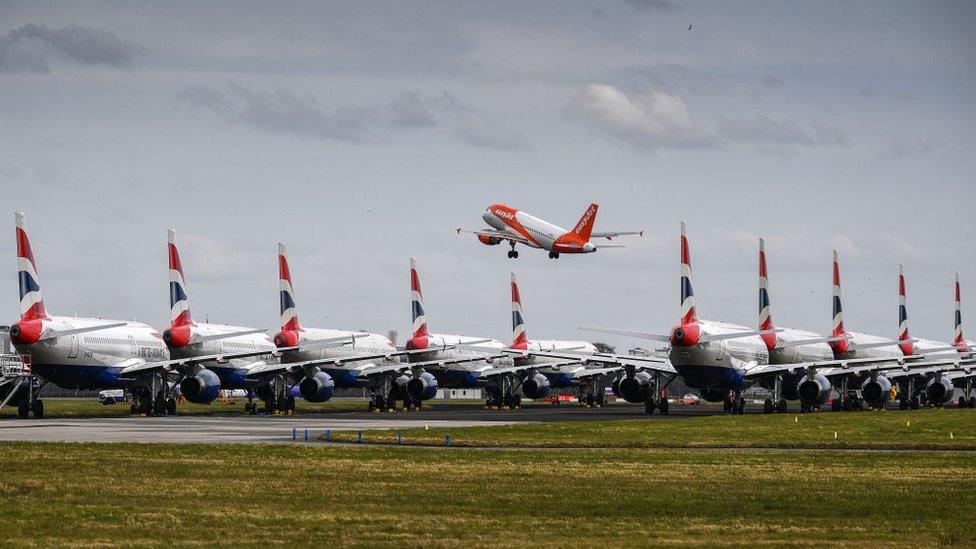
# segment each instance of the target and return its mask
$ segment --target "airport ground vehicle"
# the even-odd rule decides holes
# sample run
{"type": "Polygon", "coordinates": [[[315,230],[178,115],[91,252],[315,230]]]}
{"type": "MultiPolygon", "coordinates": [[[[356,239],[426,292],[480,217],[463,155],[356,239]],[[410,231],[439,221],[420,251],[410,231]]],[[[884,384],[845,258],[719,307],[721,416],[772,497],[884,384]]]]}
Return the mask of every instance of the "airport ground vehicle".
{"type": "Polygon", "coordinates": [[[33,414],[35,418],[42,418],[44,414],[44,403],[39,397],[39,393],[42,383],[32,372],[29,356],[5,353],[0,355],[0,413],[6,405],[16,406],[19,418],[26,418],[33,414]]]}

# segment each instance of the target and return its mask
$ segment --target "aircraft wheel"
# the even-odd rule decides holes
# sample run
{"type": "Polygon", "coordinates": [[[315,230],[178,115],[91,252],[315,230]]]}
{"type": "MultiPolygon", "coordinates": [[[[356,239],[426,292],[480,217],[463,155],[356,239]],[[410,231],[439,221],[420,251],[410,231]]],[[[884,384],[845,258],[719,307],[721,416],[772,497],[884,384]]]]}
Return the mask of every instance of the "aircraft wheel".
{"type": "Polygon", "coordinates": [[[769,414],[773,412],[774,408],[773,403],[771,399],[766,399],[764,402],[763,409],[763,413],[765,414],[769,414]]]}
{"type": "Polygon", "coordinates": [[[176,415],[177,411],[177,404],[176,399],[171,397],[166,402],[166,412],[170,415],[176,415]]]}
{"type": "Polygon", "coordinates": [[[269,398],[265,403],[264,410],[265,414],[270,415],[274,415],[276,407],[276,403],[274,398],[269,398]]]}
{"type": "Polygon", "coordinates": [[[723,413],[730,413],[732,410],[732,404],[730,399],[726,398],[723,402],[723,413]]]}
{"type": "Polygon", "coordinates": [[[667,400],[668,399],[662,399],[658,406],[660,414],[663,415],[668,415],[669,411],[669,404],[667,400]]]}
{"type": "Polygon", "coordinates": [[[30,409],[30,404],[26,399],[22,399],[18,405],[18,415],[21,419],[25,419],[29,417],[30,409]]]}
{"type": "Polygon", "coordinates": [[[910,400],[910,409],[915,410],[919,409],[920,405],[920,401],[918,397],[916,397],[910,400]]]}
{"type": "Polygon", "coordinates": [[[740,416],[741,415],[745,413],[745,400],[741,395],[738,399],[737,408],[737,412],[740,416]]]}
{"type": "Polygon", "coordinates": [[[512,250],[513,254],[512,257],[517,259],[519,256],[519,252],[515,250],[512,250]]]}
{"type": "Polygon", "coordinates": [[[130,414],[133,415],[137,414],[139,411],[139,407],[134,403],[130,405],[130,414]]]}
{"type": "Polygon", "coordinates": [[[512,258],[514,258],[514,250],[509,250],[507,253],[507,257],[511,259],[512,258]]]}
{"type": "Polygon", "coordinates": [[[645,402],[645,413],[649,415],[653,414],[655,408],[655,404],[653,400],[649,399],[645,402]]]}
{"type": "Polygon", "coordinates": [[[38,419],[43,418],[44,414],[44,407],[42,399],[35,399],[35,400],[32,406],[32,412],[35,418],[38,419]]]}
{"type": "Polygon", "coordinates": [[[969,407],[972,408],[976,408],[976,396],[972,396],[974,397],[970,397],[969,402],[969,407]]]}
{"type": "Polygon", "coordinates": [[[786,400],[787,399],[780,399],[777,406],[777,412],[782,413],[786,413],[788,408],[788,404],[786,400]]]}

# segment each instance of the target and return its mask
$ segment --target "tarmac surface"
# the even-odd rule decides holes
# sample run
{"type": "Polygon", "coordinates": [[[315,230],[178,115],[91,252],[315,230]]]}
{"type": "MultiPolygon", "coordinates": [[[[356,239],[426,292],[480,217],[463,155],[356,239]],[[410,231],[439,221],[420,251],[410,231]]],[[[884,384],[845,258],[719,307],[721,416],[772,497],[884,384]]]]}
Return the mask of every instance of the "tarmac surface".
{"type": "Polygon", "coordinates": [[[310,438],[318,437],[326,431],[354,430],[484,426],[529,422],[555,422],[564,421],[638,419],[657,420],[721,413],[721,409],[712,407],[672,407],[669,416],[644,414],[643,406],[614,406],[603,408],[587,408],[576,406],[536,406],[515,410],[486,410],[481,406],[449,405],[435,405],[418,412],[401,412],[393,414],[372,414],[365,412],[336,412],[290,416],[192,415],[169,417],[103,417],[81,418],[7,419],[0,421],[0,441],[126,442],[149,443],[291,443],[293,428],[297,429],[299,438],[304,437],[304,430],[308,429],[310,438]]]}

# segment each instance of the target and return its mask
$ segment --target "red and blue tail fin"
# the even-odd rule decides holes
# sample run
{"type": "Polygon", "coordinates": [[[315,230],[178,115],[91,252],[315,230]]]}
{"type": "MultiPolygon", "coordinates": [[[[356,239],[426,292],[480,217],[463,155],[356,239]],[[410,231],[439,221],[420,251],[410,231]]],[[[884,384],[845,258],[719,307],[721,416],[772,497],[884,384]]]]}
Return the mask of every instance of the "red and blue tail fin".
{"type": "Polygon", "coordinates": [[[680,272],[681,324],[693,323],[697,321],[694,299],[694,294],[692,286],[692,281],[689,244],[686,235],[686,224],[683,220],[681,223],[680,246],[680,272]]]}
{"type": "Polygon", "coordinates": [[[598,204],[592,202],[575,225],[573,232],[581,241],[585,242],[589,241],[590,237],[595,221],[598,208],[598,204]]]}
{"type": "Polygon", "coordinates": [[[281,328],[282,331],[300,331],[301,327],[299,322],[290,271],[287,259],[287,254],[285,245],[279,241],[278,247],[279,283],[280,314],[281,328]]]}
{"type": "Polygon", "coordinates": [[[956,272],[955,285],[955,301],[954,324],[954,338],[953,343],[958,347],[960,351],[968,351],[968,347],[962,348],[968,344],[964,337],[962,328],[961,305],[961,296],[959,274],[956,272]]]}
{"type": "Polygon", "coordinates": [[[188,298],[184,272],[175,238],[175,233],[174,229],[168,229],[168,245],[169,288],[171,312],[171,326],[181,326],[193,324],[188,298]]]}
{"type": "Polygon", "coordinates": [[[840,274],[837,250],[833,250],[833,274],[832,297],[832,315],[833,315],[831,336],[841,336],[846,334],[843,322],[843,312],[841,296],[840,274]]]}
{"type": "Polygon", "coordinates": [[[516,273],[511,272],[511,301],[512,311],[513,341],[510,348],[517,349],[527,349],[528,343],[525,325],[522,312],[522,307],[519,288],[516,277],[516,273]]]}
{"type": "Polygon", "coordinates": [[[906,279],[904,273],[903,265],[899,263],[899,280],[898,284],[899,288],[898,315],[899,316],[898,339],[903,342],[898,345],[906,356],[914,354],[914,345],[908,340],[910,339],[908,322],[907,309],[906,279]]]}
{"type": "Polygon", "coordinates": [[[24,214],[20,212],[15,212],[15,232],[17,252],[17,260],[20,303],[20,320],[32,320],[48,318],[43,300],[34,256],[24,222],[24,214]]]}
{"type": "Polygon", "coordinates": [[[423,298],[415,258],[411,257],[410,262],[411,293],[412,325],[413,332],[412,337],[417,338],[425,337],[429,336],[424,308],[423,307],[423,298]]]}
{"type": "MultiPolygon", "coordinates": [[[[768,280],[766,258],[764,247],[764,239],[760,237],[759,242],[759,319],[758,326],[760,331],[768,331],[774,328],[771,315],[770,302],[768,292],[768,280]]],[[[770,350],[776,346],[777,338],[775,333],[770,332],[760,335],[770,350]]]]}

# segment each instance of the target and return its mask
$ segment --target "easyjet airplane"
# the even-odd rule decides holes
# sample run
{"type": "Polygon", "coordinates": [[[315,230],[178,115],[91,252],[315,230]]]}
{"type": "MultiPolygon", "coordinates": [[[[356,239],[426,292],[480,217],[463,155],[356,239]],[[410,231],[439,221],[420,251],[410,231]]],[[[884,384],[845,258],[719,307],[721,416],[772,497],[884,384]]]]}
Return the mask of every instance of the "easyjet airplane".
{"type": "Polygon", "coordinates": [[[479,241],[486,245],[497,245],[506,240],[511,247],[508,253],[508,258],[517,258],[516,244],[548,250],[550,258],[558,258],[561,253],[591,253],[600,248],[623,247],[615,245],[597,245],[592,243],[590,239],[603,238],[609,240],[619,236],[634,235],[643,236],[644,231],[602,232],[592,232],[598,208],[597,204],[593,203],[588,207],[572,230],[567,230],[504,204],[493,204],[486,209],[482,217],[491,229],[468,230],[460,228],[456,229],[459,234],[463,232],[476,235],[479,241]]]}

